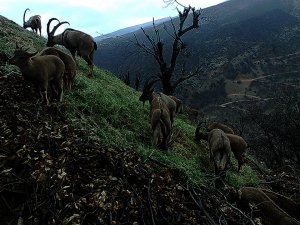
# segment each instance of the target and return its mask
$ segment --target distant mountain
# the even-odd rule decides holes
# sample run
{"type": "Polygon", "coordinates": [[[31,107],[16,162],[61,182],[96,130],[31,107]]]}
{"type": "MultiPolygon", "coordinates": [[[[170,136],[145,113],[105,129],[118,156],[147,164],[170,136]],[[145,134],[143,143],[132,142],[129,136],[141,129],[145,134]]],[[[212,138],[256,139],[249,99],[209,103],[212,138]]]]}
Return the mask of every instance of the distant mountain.
{"type": "MultiPolygon", "coordinates": [[[[99,42],[106,39],[110,38],[114,38],[118,36],[126,35],[126,34],[134,32],[140,29],[141,28],[147,28],[153,25],[153,21],[145,23],[141,24],[140,24],[125,28],[115,31],[111,33],[110,33],[95,37],[94,40],[97,42],[99,42]]],[[[155,24],[160,24],[166,22],[170,20],[169,16],[168,18],[164,18],[156,20],[155,19],[155,24]]]]}
{"type": "MultiPolygon", "coordinates": [[[[181,85],[175,94],[184,99],[185,103],[189,104],[197,108],[202,108],[212,104],[221,104],[232,98],[245,97],[245,93],[256,98],[265,97],[268,93],[264,92],[263,86],[257,82],[263,77],[275,79],[279,81],[299,82],[294,71],[300,71],[300,0],[231,0],[218,5],[202,10],[202,15],[207,17],[208,21],[203,22],[198,30],[194,30],[186,34],[183,39],[188,48],[184,56],[189,56],[187,68],[192,68],[202,64],[206,65],[202,72],[206,78],[204,82],[200,76],[187,81],[181,85]],[[252,78],[256,82],[249,82],[252,78]]],[[[139,41],[145,44],[149,44],[141,30],[114,38],[110,38],[98,43],[99,49],[95,55],[95,64],[101,67],[112,71],[121,76],[129,72],[132,80],[137,76],[141,76],[144,81],[149,76],[155,75],[159,72],[158,66],[152,57],[146,54],[135,45],[134,34],[139,41]]],[[[169,57],[172,41],[171,35],[173,30],[171,21],[156,26],[160,31],[160,36],[165,44],[165,57],[169,57]],[[163,28],[167,26],[167,32],[163,28]]],[[[154,37],[154,29],[150,26],[146,30],[150,37],[154,37]]],[[[175,26],[178,26],[178,17],[173,20],[175,26]]],[[[184,60],[181,56],[179,63],[184,60]]]]}

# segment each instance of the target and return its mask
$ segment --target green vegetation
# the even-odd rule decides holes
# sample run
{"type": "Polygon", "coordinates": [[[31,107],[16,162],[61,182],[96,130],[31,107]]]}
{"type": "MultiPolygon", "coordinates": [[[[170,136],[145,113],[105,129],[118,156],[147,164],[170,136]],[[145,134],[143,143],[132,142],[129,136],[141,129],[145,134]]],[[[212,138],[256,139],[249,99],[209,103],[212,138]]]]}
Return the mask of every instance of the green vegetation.
{"type": "MultiPolygon", "coordinates": [[[[77,127],[91,130],[94,135],[89,138],[94,138],[100,140],[104,147],[116,148],[124,150],[134,150],[140,153],[144,161],[155,160],[173,168],[183,172],[189,181],[195,185],[206,184],[213,181],[213,170],[208,158],[208,152],[203,141],[199,144],[194,141],[194,136],[195,126],[187,119],[186,115],[176,115],[173,130],[173,134],[171,139],[172,145],[168,152],[157,149],[151,144],[151,130],[149,122],[149,102],[144,105],[138,100],[140,93],[125,85],[124,83],[111,73],[97,68],[95,70],[95,79],[90,79],[86,78],[87,67],[84,61],[79,60],[79,70],[75,82],[73,90],[69,93],[64,94],[67,101],[69,117],[77,127]]],[[[232,170],[228,174],[228,184],[238,187],[248,185],[258,185],[258,179],[249,166],[245,166],[242,173],[238,174],[234,171],[238,167],[234,165],[232,170]]],[[[231,160],[235,163],[235,158],[231,160]]]]}
{"type": "MultiPolygon", "coordinates": [[[[176,115],[173,130],[172,141],[172,145],[168,151],[161,151],[153,146],[151,140],[151,131],[149,121],[149,104],[147,103],[143,106],[138,100],[140,93],[127,86],[120,80],[110,72],[99,68],[95,68],[94,73],[96,78],[90,79],[86,77],[87,71],[87,65],[82,59],[78,59],[78,68],[74,86],[71,92],[65,92],[64,99],[64,103],[67,107],[67,116],[77,129],[88,129],[92,135],[88,138],[99,140],[103,148],[115,148],[123,151],[134,150],[140,153],[143,161],[154,160],[171,167],[182,172],[189,182],[195,185],[210,184],[213,180],[213,170],[208,157],[208,151],[205,146],[205,143],[197,143],[193,141],[194,137],[195,125],[188,120],[186,115],[176,115]]],[[[46,40],[37,36],[13,23],[10,26],[6,27],[1,23],[0,32],[4,34],[0,41],[0,45],[6,54],[10,55],[13,51],[16,40],[19,44],[30,48],[30,51],[38,50],[45,45],[46,40]]],[[[236,170],[236,165],[228,174],[227,184],[238,187],[248,185],[258,185],[258,179],[250,167],[246,166],[242,173],[238,175],[236,172],[230,172],[236,170]]]]}

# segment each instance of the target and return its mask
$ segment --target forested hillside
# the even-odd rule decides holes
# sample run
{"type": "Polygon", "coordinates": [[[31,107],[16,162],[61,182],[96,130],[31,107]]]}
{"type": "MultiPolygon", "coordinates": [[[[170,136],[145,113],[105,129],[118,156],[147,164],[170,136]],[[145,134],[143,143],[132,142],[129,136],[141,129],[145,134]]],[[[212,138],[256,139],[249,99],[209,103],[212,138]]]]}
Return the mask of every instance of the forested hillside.
{"type": "MultiPolygon", "coordinates": [[[[299,64],[294,62],[299,61],[300,9],[298,1],[290,0],[256,0],[252,1],[242,0],[230,0],[216,6],[210,7],[202,10],[201,27],[186,34],[183,38],[186,48],[180,56],[177,68],[177,76],[180,75],[181,64],[186,61],[185,67],[190,68],[201,67],[199,74],[181,85],[175,94],[184,99],[186,104],[201,110],[214,104],[222,104],[235,98],[244,99],[244,93],[250,89],[249,96],[261,97],[266,94],[257,82],[244,84],[243,80],[263,77],[273,74],[279,74],[273,76],[274,79],[287,81],[291,79],[299,85],[299,81],[293,72],[299,70],[299,64]],[[285,72],[286,76],[280,75],[285,72]]],[[[151,46],[141,30],[133,33],[99,42],[100,50],[96,53],[95,60],[96,64],[117,74],[120,78],[129,73],[131,78],[131,86],[134,86],[135,77],[139,77],[143,80],[150,76],[159,74],[159,67],[152,56],[144,53],[142,49],[135,45],[136,39],[147,46],[151,46]]],[[[173,28],[170,21],[157,26],[164,44],[166,58],[170,57],[171,51],[173,28]]],[[[155,40],[155,33],[153,28],[147,28],[146,33],[155,40]]],[[[174,19],[174,24],[177,30],[178,20],[174,19]]],[[[185,26],[189,25],[192,21],[187,21],[185,26]]],[[[269,79],[261,79],[265,81],[269,79]]]]}

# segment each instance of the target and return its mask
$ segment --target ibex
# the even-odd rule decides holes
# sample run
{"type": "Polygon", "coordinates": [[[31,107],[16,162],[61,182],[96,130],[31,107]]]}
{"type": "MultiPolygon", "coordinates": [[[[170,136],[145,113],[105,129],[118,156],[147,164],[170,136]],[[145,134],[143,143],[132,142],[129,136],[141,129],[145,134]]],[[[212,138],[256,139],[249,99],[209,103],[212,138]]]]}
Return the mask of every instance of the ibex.
{"type": "Polygon", "coordinates": [[[169,110],[170,116],[171,124],[173,124],[175,111],[176,111],[176,103],[173,99],[166,95],[160,92],[156,93],[152,87],[154,83],[158,81],[160,79],[151,80],[152,78],[151,76],[145,83],[144,85],[143,92],[139,99],[139,101],[142,101],[144,105],[144,103],[148,100],[151,104],[152,99],[153,99],[156,97],[161,97],[162,101],[165,103],[169,110]]]}
{"type": "Polygon", "coordinates": [[[150,114],[151,126],[153,134],[153,141],[155,145],[163,149],[167,149],[171,133],[171,122],[170,117],[169,110],[165,103],[163,102],[161,97],[153,97],[150,99],[151,105],[150,114]]]}
{"type": "Polygon", "coordinates": [[[51,55],[43,56],[35,56],[37,52],[33,53],[29,53],[25,50],[21,48],[16,44],[16,48],[14,52],[14,56],[9,60],[10,63],[17,66],[21,71],[24,79],[32,83],[38,87],[41,95],[46,105],[49,105],[49,101],[47,96],[47,92],[48,84],[49,83],[52,90],[57,96],[59,101],[62,101],[63,93],[63,77],[65,66],[62,60],[56,56],[51,55]]]}
{"type": "Polygon", "coordinates": [[[54,36],[55,32],[59,26],[66,23],[69,24],[68,22],[64,21],[65,22],[61,22],[56,18],[52,18],[48,21],[47,26],[47,30],[48,38],[47,45],[48,47],[52,47],[56,44],[62,45],[63,46],[67,48],[71,53],[74,59],[75,59],[75,53],[80,56],[87,62],[89,69],[88,73],[88,77],[92,77],[93,75],[93,59],[94,51],[97,50],[97,45],[96,43],[91,36],[83,32],[76,30],[68,28],[63,31],[63,33],[54,36]],[[53,20],[59,21],[58,22],[58,24],[54,26],[51,32],[50,31],[50,25],[53,20]]]}
{"type": "Polygon", "coordinates": [[[26,21],[25,20],[25,15],[27,11],[27,10],[31,10],[28,8],[24,11],[23,18],[23,28],[25,29],[29,27],[31,28],[33,32],[37,33],[39,29],[40,37],[41,35],[41,16],[39,15],[35,15],[31,17],[26,21]]]}
{"type": "MultiPolygon", "coordinates": [[[[247,147],[248,147],[246,142],[243,138],[239,136],[234,134],[228,133],[225,131],[231,132],[232,129],[231,129],[225,125],[225,127],[221,126],[220,128],[216,128],[212,129],[209,131],[207,131],[208,129],[203,132],[204,131],[200,131],[201,126],[197,126],[195,133],[195,140],[199,141],[200,140],[207,140],[207,137],[210,132],[217,129],[220,130],[222,130],[229,140],[230,144],[230,148],[234,156],[238,162],[238,171],[240,171],[242,165],[247,161],[245,158],[245,154],[247,147]],[[228,130],[224,128],[229,128],[229,130],[228,130]]],[[[215,123],[218,124],[220,123],[215,123]]]]}
{"type": "Polygon", "coordinates": [[[238,171],[240,171],[241,167],[246,161],[245,156],[244,157],[247,148],[247,144],[245,140],[241,137],[237,135],[233,134],[231,134],[227,133],[226,135],[228,138],[230,142],[231,150],[232,151],[234,156],[238,162],[238,171]]]}
{"type": "Polygon", "coordinates": [[[234,134],[234,132],[232,128],[227,125],[224,124],[219,122],[212,122],[212,123],[208,125],[207,130],[208,132],[212,130],[212,129],[216,129],[217,128],[222,130],[227,134],[234,134]]]}
{"type": "Polygon", "coordinates": [[[207,140],[209,145],[210,153],[210,160],[213,161],[216,175],[220,175],[222,172],[226,172],[228,161],[229,163],[231,149],[229,140],[226,135],[222,130],[218,129],[212,129],[207,135],[207,140]]]}
{"type": "Polygon", "coordinates": [[[44,48],[39,54],[40,55],[54,55],[58,57],[64,62],[65,66],[64,79],[64,83],[68,90],[71,90],[76,73],[76,63],[72,57],[64,52],[54,47],[46,47],[48,48],[44,48]]]}
{"type": "Polygon", "coordinates": [[[218,129],[217,128],[222,130],[227,134],[234,134],[234,133],[233,129],[226,125],[222,123],[218,122],[213,122],[208,125],[209,126],[202,127],[201,125],[207,122],[202,122],[204,121],[200,122],[199,123],[197,126],[195,133],[195,137],[197,140],[197,136],[201,128],[203,128],[208,132],[214,129],[218,129]]]}
{"type": "Polygon", "coordinates": [[[299,225],[300,223],[297,219],[292,216],[293,214],[299,218],[299,205],[287,198],[283,198],[283,196],[280,196],[274,192],[270,194],[270,191],[265,191],[267,190],[251,187],[244,187],[239,190],[237,194],[234,193],[235,197],[237,197],[240,202],[242,206],[249,207],[249,205],[255,205],[257,211],[262,218],[263,224],[272,225],[299,225]]]}

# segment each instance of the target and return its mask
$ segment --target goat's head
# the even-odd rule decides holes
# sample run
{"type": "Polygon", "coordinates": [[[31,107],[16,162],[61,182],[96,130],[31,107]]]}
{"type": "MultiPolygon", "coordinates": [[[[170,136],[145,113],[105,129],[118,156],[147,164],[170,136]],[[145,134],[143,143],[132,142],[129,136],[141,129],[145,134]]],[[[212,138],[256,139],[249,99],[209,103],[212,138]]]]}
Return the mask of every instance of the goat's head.
{"type": "Polygon", "coordinates": [[[51,47],[55,45],[57,43],[54,43],[54,36],[55,32],[58,28],[60,26],[63,24],[67,24],[66,23],[70,25],[69,22],[65,21],[64,22],[60,22],[57,18],[53,18],[49,19],[49,20],[47,24],[47,34],[48,36],[47,47],[51,47]],[[58,24],[54,26],[51,32],[50,31],[50,25],[53,20],[59,21],[58,22],[58,24]]]}
{"type": "Polygon", "coordinates": [[[203,131],[199,130],[202,128],[198,126],[195,131],[195,141],[206,140],[208,139],[208,135],[207,131],[203,131]]]}
{"type": "Polygon", "coordinates": [[[194,137],[196,141],[205,140],[207,140],[208,136],[208,132],[207,129],[201,124],[206,124],[206,121],[200,121],[197,126],[195,132],[195,137],[194,137]]]}
{"type": "Polygon", "coordinates": [[[30,53],[26,51],[30,48],[24,49],[23,48],[18,46],[17,42],[16,44],[16,48],[14,52],[13,57],[9,59],[9,63],[15,65],[20,65],[24,63],[31,57],[37,54],[37,52],[31,53],[30,53]]]}
{"type": "Polygon", "coordinates": [[[154,92],[153,84],[161,79],[157,79],[153,80],[152,81],[153,77],[151,77],[147,79],[144,85],[143,92],[139,99],[139,101],[142,101],[144,106],[144,103],[148,100],[150,101],[152,93],[154,92]]]}

